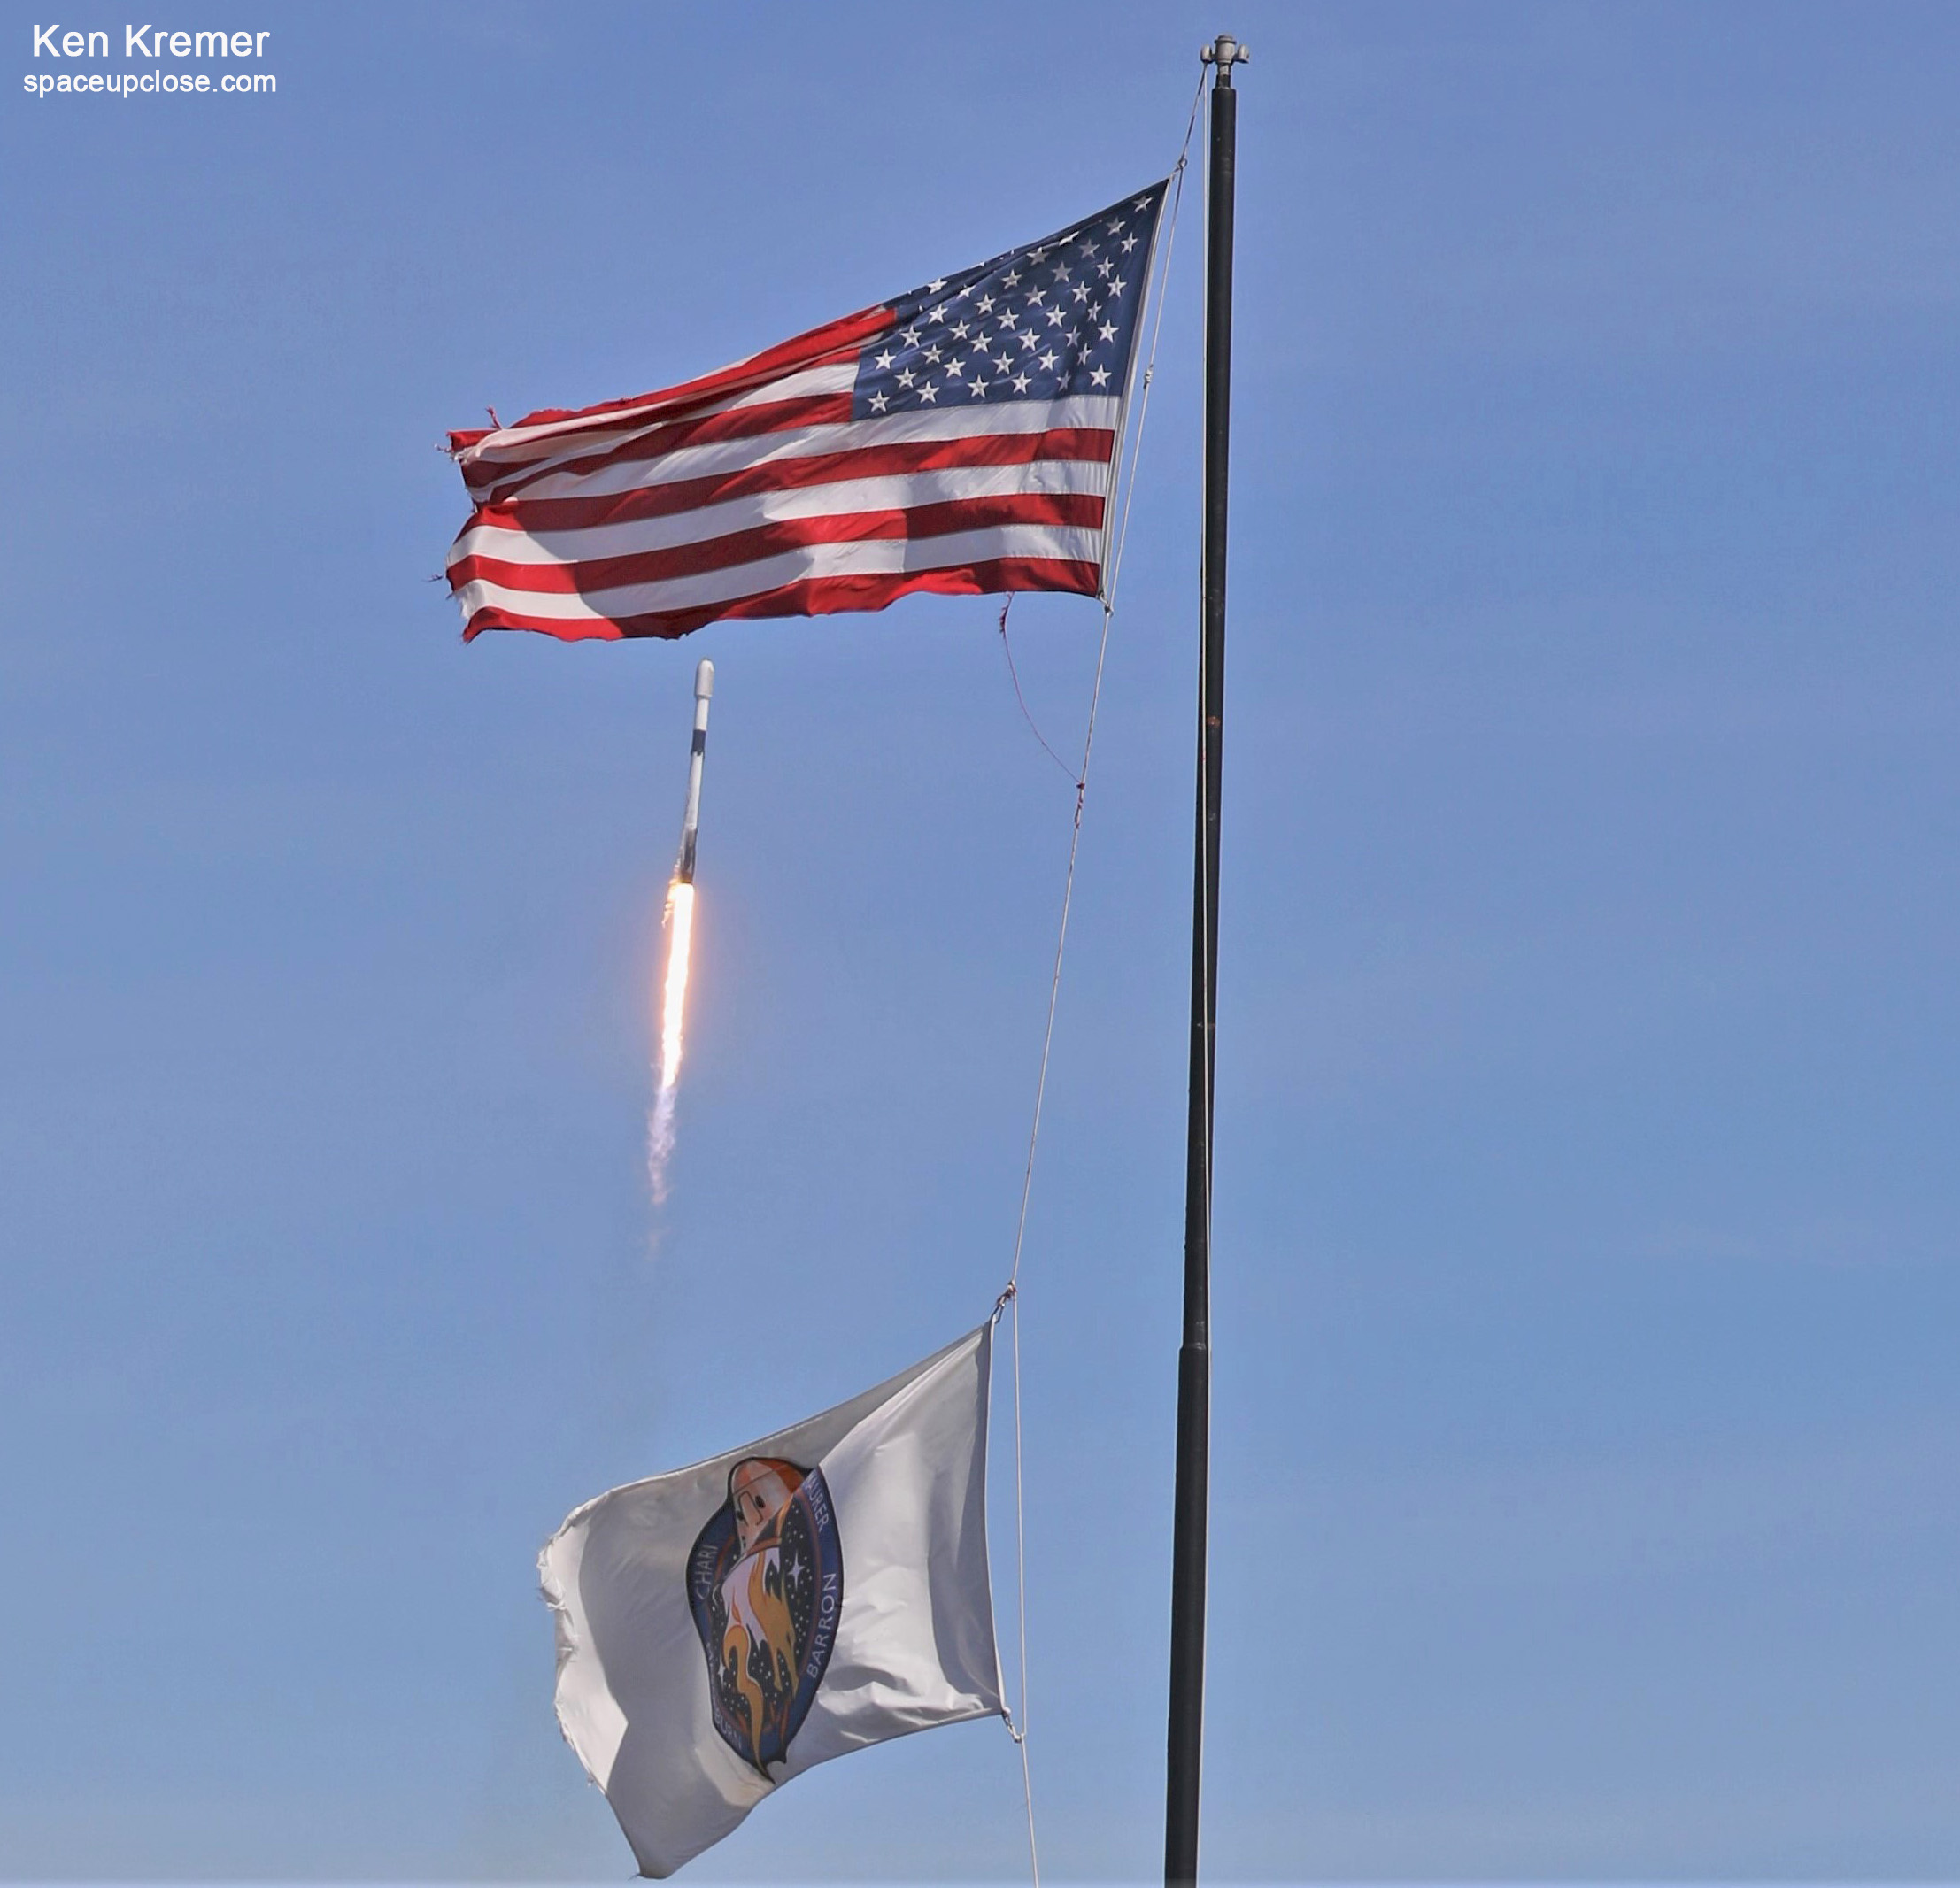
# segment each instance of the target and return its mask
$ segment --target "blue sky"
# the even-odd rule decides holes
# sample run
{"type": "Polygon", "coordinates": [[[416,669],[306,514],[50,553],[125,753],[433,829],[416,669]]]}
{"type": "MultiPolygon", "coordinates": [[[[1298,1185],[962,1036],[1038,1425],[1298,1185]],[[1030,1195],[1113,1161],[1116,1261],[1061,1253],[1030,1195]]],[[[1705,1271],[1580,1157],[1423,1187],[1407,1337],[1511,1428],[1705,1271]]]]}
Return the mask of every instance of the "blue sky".
{"type": "MultiPolygon", "coordinates": [[[[275,97],[30,100],[0,107],[0,1867],[22,1876],[618,1877],[627,1853],[550,1712],[551,1636],[533,1576],[542,1538],[572,1505],[837,1401],[946,1341],[990,1306],[1007,1268],[1066,846],[1071,791],[1022,722],[984,600],[915,599],[878,616],[710,629],[675,647],[488,636],[468,649],[429,579],[464,511],[433,442],[482,412],[629,393],[966,265],[1163,173],[1176,156],[1203,39],[1229,25],[1254,46],[1242,80],[1240,265],[1217,1163],[1215,1488],[1206,1862],[1221,1879],[1960,1874],[1960,1386],[1954,1368],[1960,18],[1939,6],[266,7],[217,24],[270,30],[275,97]],[[700,957],[673,1195],[657,1223],[644,1196],[650,965],[683,786],[690,678],[708,653],[721,671],[702,837],[700,957]]],[[[1146,1878],[1158,1865],[1180,1200],[1194,627],[1199,219],[1186,207],[1105,699],[1024,1276],[1036,1802],[1056,1876],[1146,1878]]],[[[911,1739],[830,1767],[768,1804],[693,1872],[704,1878],[1013,1877],[1022,1869],[1018,1765],[998,1726],[911,1739]]],[[[1077,736],[1097,613],[1026,597],[1013,614],[1030,701],[1058,744],[1077,736]]]]}

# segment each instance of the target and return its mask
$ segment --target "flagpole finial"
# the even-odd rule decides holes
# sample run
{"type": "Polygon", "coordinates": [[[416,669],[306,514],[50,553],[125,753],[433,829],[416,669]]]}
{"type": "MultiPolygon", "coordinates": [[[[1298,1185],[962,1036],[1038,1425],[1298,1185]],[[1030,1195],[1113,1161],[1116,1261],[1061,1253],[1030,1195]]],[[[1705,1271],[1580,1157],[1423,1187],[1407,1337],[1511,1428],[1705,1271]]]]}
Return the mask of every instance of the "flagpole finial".
{"type": "Polygon", "coordinates": [[[1228,34],[1221,34],[1211,45],[1201,48],[1200,63],[1217,66],[1217,84],[1228,86],[1231,83],[1231,73],[1232,66],[1249,61],[1250,50],[1228,34]]]}

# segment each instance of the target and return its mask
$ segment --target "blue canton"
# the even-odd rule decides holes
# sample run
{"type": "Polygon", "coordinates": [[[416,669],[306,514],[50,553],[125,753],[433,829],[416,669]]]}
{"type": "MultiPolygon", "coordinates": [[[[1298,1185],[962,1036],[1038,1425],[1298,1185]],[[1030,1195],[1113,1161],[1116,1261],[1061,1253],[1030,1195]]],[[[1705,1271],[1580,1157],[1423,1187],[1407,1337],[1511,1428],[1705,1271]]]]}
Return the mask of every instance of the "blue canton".
{"type": "Polygon", "coordinates": [[[1126,388],[1155,227],[1168,182],[1159,182],[1069,228],[891,300],[897,328],[862,351],[853,389],[853,419],[1022,400],[1046,402],[1074,395],[1122,396],[1126,388]]]}

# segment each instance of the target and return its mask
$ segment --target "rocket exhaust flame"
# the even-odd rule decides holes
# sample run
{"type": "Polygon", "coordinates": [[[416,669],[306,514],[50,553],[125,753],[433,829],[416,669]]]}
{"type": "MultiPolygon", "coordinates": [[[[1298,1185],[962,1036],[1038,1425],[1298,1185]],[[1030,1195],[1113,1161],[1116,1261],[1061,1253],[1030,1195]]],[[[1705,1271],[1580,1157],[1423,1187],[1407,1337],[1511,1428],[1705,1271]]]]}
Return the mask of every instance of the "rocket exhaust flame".
{"type": "Polygon", "coordinates": [[[695,892],[693,886],[676,878],[668,884],[665,913],[667,946],[661,995],[660,1063],[657,1091],[649,1121],[648,1168],[650,1187],[655,1205],[664,1204],[667,1195],[667,1167],[674,1148],[677,1086],[683,1055],[685,1008],[690,971],[695,892]]]}
{"type": "Polygon", "coordinates": [[[668,887],[666,914],[669,940],[662,1002],[660,1088],[672,1089],[677,1083],[683,1055],[685,1001],[689,979],[695,891],[693,886],[675,880],[668,887]]]}

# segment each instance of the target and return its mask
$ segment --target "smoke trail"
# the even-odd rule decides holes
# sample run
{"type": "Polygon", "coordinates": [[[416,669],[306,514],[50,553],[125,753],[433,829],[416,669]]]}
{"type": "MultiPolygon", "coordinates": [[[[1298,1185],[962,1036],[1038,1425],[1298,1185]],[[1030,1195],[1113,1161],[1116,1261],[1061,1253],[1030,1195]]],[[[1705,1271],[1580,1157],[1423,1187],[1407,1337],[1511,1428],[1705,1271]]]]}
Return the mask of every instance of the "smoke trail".
{"type": "Polygon", "coordinates": [[[652,1200],[656,1206],[665,1205],[668,1193],[667,1167],[675,1145],[675,1091],[670,1088],[658,1090],[648,1116],[648,1177],[652,1200]]]}
{"type": "Polygon", "coordinates": [[[668,885],[664,920],[667,944],[660,1018],[660,1050],[656,1095],[648,1117],[648,1178],[654,1205],[664,1205],[668,1194],[667,1167],[675,1144],[675,1101],[683,1058],[685,1004],[690,972],[694,900],[694,887],[677,879],[668,885]]]}

